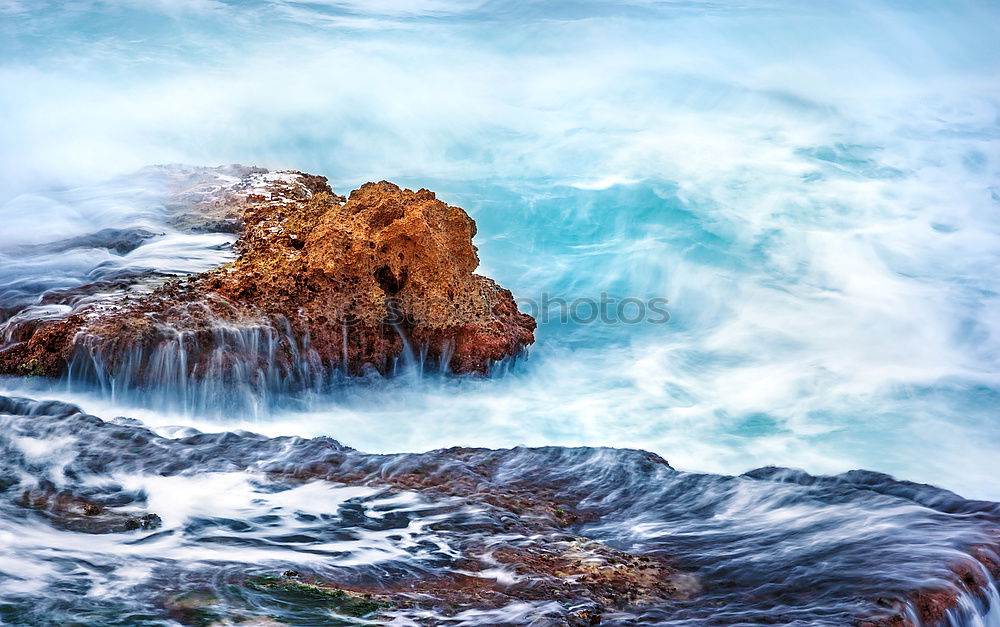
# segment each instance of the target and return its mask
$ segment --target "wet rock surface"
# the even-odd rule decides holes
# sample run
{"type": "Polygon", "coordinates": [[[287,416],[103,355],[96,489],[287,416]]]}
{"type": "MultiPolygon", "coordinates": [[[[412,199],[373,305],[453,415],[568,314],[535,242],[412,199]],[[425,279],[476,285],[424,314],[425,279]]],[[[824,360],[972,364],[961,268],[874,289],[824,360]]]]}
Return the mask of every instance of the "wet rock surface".
{"type": "MultiPolygon", "coordinates": [[[[120,386],[168,386],[207,380],[253,387],[290,389],[320,387],[336,375],[391,374],[404,362],[457,373],[487,374],[495,364],[515,357],[533,342],[534,320],[518,311],[511,293],[474,271],[479,262],[472,240],[477,228],[464,210],[440,202],[430,190],[408,191],[387,182],[366,184],[346,198],[334,194],[324,178],[297,172],[231,166],[163,170],[169,194],[163,208],[172,227],[188,233],[237,233],[232,262],[211,271],[170,277],[155,268],[37,294],[29,316],[9,308],[0,346],[0,374],[56,377],[70,375],[99,382],[114,378],[120,386]]],[[[36,247],[36,251],[69,249],[84,243],[125,255],[157,234],[137,228],[112,230],[36,247]]]]}
{"type": "Polygon", "coordinates": [[[37,512],[53,526],[71,531],[92,534],[115,533],[130,531],[157,529],[163,522],[157,514],[130,511],[119,498],[117,503],[99,503],[78,495],[56,490],[53,485],[43,481],[40,485],[25,489],[14,502],[20,506],[37,512]]]}
{"type": "Polygon", "coordinates": [[[117,229],[113,228],[105,228],[88,235],[72,237],[45,244],[30,246],[22,246],[14,248],[12,252],[16,254],[52,254],[79,248],[103,248],[120,255],[124,255],[136,249],[158,234],[142,228],[117,229]]]}
{"type": "Polygon", "coordinates": [[[643,451],[590,448],[447,449],[418,454],[370,455],[325,438],[270,438],[246,432],[184,434],[166,438],[129,419],[103,421],[67,403],[0,397],[0,532],[7,540],[0,570],[0,616],[12,624],[64,625],[70,616],[80,625],[243,624],[298,625],[374,623],[493,625],[722,625],[747,624],[854,625],[960,625],[997,612],[996,580],[1000,572],[1000,504],[967,500],[943,490],[861,470],[825,478],[783,468],[765,468],[737,477],[678,472],[660,457],[643,451]],[[47,442],[47,455],[36,454],[39,442],[47,442]]]}

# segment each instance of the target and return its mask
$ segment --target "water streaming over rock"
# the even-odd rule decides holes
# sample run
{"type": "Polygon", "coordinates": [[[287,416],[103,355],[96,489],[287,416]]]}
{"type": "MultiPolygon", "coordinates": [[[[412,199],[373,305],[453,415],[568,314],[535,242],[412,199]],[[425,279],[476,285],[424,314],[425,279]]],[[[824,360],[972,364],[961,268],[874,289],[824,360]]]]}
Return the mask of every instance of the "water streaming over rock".
{"type": "Polygon", "coordinates": [[[295,317],[208,324],[213,353],[186,331],[129,353],[81,340],[64,377],[46,380],[43,364],[26,359],[16,377],[0,379],[3,394],[73,402],[104,418],[137,416],[103,422],[57,402],[3,401],[0,422],[0,623],[108,625],[330,623],[376,608],[397,624],[543,624],[589,620],[598,609],[605,624],[850,624],[857,616],[898,615],[916,624],[1000,625],[996,586],[997,506],[954,496],[1000,500],[1000,282],[1000,173],[999,6],[987,0],[951,2],[534,2],[202,0],[126,2],[0,0],[0,345],[17,344],[47,321],[112,307],[235,260],[236,220],[206,202],[226,185],[259,192],[271,170],[298,169],[327,176],[338,192],[381,178],[435,193],[475,217],[482,274],[498,279],[540,323],[528,357],[494,364],[492,378],[445,377],[450,353],[431,357],[401,329],[408,350],[383,370],[351,378],[315,359],[315,338],[289,331],[295,317]],[[659,600],[640,607],[545,579],[540,563],[554,561],[583,578],[589,563],[634,565],[631,555],[649,558],[672,592],[642,578],[603,580],[608,590],[639,590],[659,600]],[[630,450],[558,448],[396,455],[453,446],[612,446],[653,451],[679,471],[630,450]],[[667,298],[669,315],[625,323],[616,303],[667,298]],[[610,321],[588,316],[604,294],[615,300],[610,321]],[[173,162],[257,164],[252,167],[143,166],[173,162]],[[203,182],[179,197],[175,183],[189,176],[203,182]],[[423,582],[404,594],[397,582],[423,582]]]}
{"type": "Polygon", "coordinates": [[[368,455],[328,439],[270,438],[246,432],[203,434],[187,428],[163,437],[124,417],[107,423],[67,404],[1,397],[0,402],[0,529],[5,545],[0,562],[0,618],[12,624],[161,625],[170,619],[185,624],[337,624],[338,613],[379,611],[373,618],[379,624],[579,624],[573,616],[601,615],[604,624],[732,625],[736,624],[845,625],[903,616],[917,625],[996,625],[1000,506],[867,471],[822,478],[783,468],[764,468],[736,477],[680,472],[647,452],[607,449],[451,449],[416,455],[368,455]],[[576,584],[555,586],[552,571],[581,568],[576,584]],[[359,595],[314,586],[319,581],[359,595]],[[642,583],[647,568],[655,580],[642,583]]]}

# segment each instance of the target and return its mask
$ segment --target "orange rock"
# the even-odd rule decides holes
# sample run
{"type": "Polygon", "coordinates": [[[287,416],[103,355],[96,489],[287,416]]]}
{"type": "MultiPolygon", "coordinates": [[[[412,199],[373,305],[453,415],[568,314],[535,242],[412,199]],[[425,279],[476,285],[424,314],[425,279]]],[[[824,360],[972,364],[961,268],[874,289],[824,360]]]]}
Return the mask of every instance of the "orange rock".
{"type": "Polygon", "coordinates": [[[404,190],[388,182],[368,183],[345,198],[333,194],[323,178],[295,172],[270,173],[269,178],[254,170],[239,183],[209,194],[187,188],[176,197],[198,199],[186,205],[173,202],[174,222],[199,231],[227,216],[240,215],[236,261],[213,271],[170,282],[137,299],[106,302],[66,320],[41,325],[25,343],[0,351],[0,373],[16,374],[26,358],[46,354],[45,376],[58,376],[72,358],[81,359],[113,372],[128,367],[134,380],[151,377],[166,350],[183,350],[188,377],[268,372],[286,378],[324,376],[333,368],[355,376],[371,368],[389,374],[396,359],[410,355],[454,372],[486,374],[493,363],[517,355],[533,342],[534,319],[518,311],[511,293],[488,278],[473,273],[479,262],[473,242],[476,224],[462,209],[442,203],[432,192],[404,190]],[[303,362],[315,372],[303,376],[303,362]]]}

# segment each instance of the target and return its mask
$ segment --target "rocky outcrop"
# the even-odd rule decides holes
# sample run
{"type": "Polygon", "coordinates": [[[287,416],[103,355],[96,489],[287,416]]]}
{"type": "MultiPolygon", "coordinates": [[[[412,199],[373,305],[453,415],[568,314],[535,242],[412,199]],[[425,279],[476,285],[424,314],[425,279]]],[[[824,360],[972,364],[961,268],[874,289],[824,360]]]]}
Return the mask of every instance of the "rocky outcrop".
{"type": "Polygon", "coordinates": [[[120,289],[105,300],[91,298],[86,306],[57,319],[35,320],[7,329],[8,344],[0,353],[0,374],[60,376],[74,361],[94,376],[161,383],[188,378],[272,379],[286,385],[305,386],[339,372],[354,375],[392,372],[400,361],[427,364],[455,373],[488,373],[494,363],[517,356],[533,341],[534,319],[519,312],[511,293],[486,277],[473,273],[479,262],[473,242],[476,224],[463,210],[438,200],[432,192],[406,190],[387,182],[368,183],[345,198],[334,194],[324,178],[301,173],[232,167],[224,170],[196,169],[170,180],[169,224],[191,232],[238,232],[233,262],[210,272],[160,282],[154,291],[136,294],[120,289]]]}
{"type": "Polygon", "coordinates": [[[246,432],[202,433],[187,429],[168,439],[125,417],[106,422],[67,403],[0,397],[0,529],[6,555],[31,595],[20,598],[12,585],[0,590],[0,601],[24,624],[69,624],[45,619],[94,598],[77,583],[84,567],[92,570],[96,588],[148,571],[156,576],[121,595],[102,595],[91,610],[97,624],[114,624],[108,618],[135,612],[189,624],[257,624],[268,616],[283,624],[330,625],[330,615],[369,616],[374,622],[429,625],[777,625],[934,627],[992,624],[983,617],[996,616],[1000,571],[1000,504],[967,500],[943,490],[860,470],[826,478],[784,468],[762,468],[738,477],[681,472],[653,453],[626,449],[549,447],[508,449],[452,448],[417,454],[368,455],[327,438],[267,437],[246,432]]]}

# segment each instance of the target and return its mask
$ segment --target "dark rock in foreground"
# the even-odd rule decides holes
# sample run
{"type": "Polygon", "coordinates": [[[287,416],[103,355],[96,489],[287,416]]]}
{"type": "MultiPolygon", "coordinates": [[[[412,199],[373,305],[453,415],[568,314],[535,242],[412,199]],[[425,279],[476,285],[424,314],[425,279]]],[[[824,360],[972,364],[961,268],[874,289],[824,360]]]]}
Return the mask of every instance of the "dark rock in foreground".
{"type": "Polygon", "coordinates": [[[996,583],[1000,573],[1000,504],[966,500],[950,492],[862,470],[824,478],[783,468],[764,468],[736,477],[678,472],[656,455],[640,451],[593,448],[448,449],[419,454],[369,455],[327,439],[270,438],[248,433],[179,433],[176,439],[162,437],[126,418],[107,423],[67,404],[0,397],[0,530],[7,562],[22,565],[18,573],[0,568],[0,616],[15,624],[116,625],[109,617],[132,616],[130,625],[160,625],[167,618],[186,624],[349,625],[352,616],[434,625],[734,625],[741,624],[905,626],[977,625],[997,609],[996,583]],[[146,529],[79,527],[81,517],[140,521],[152,511],[159,515],[146,529]],[[67,537],[101,537],[99,546],[67,537]],[[115,595],[87,593],[127,586],[115,595]],[[35,455],[37,442],[46,442],[46,456],[35,455]]]}

